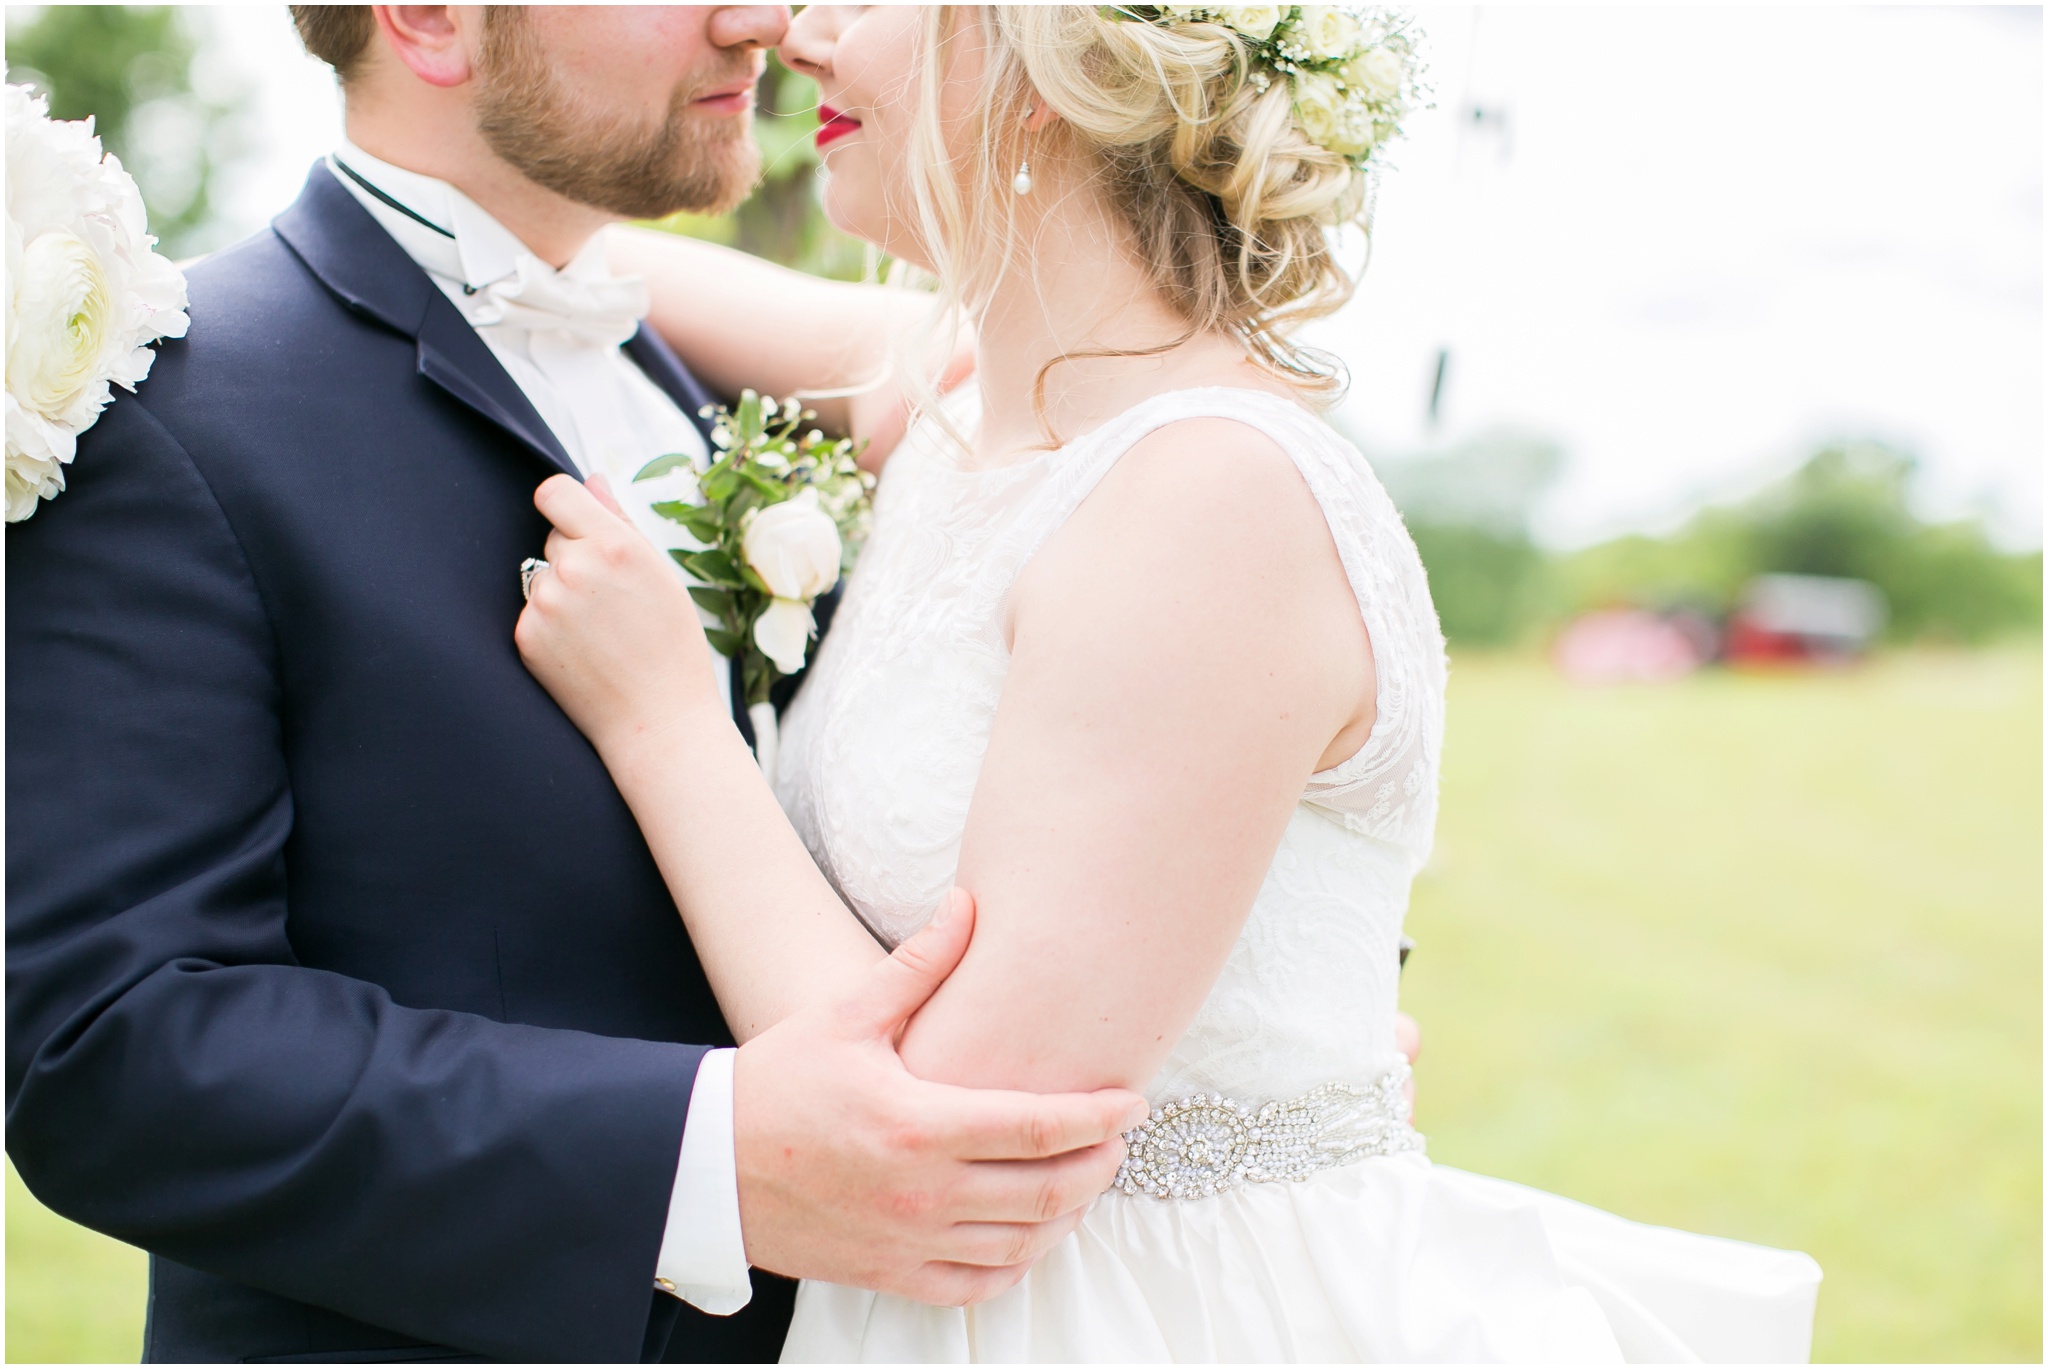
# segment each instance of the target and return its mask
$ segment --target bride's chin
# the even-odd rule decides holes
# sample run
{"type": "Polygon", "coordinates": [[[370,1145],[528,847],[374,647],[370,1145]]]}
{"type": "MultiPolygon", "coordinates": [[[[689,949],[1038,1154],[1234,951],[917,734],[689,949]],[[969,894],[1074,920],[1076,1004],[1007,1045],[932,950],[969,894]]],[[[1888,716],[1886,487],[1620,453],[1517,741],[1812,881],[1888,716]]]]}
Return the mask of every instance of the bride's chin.
{"type": "Polygon", "coordinates": [[[876,240],[875,225],[876,218],[861,201],[864,197],[850,191],[841,177],[827,176],[820,199],[820,206],[827,221],[840,232],[879,247],[883,245],[876,240]]]}

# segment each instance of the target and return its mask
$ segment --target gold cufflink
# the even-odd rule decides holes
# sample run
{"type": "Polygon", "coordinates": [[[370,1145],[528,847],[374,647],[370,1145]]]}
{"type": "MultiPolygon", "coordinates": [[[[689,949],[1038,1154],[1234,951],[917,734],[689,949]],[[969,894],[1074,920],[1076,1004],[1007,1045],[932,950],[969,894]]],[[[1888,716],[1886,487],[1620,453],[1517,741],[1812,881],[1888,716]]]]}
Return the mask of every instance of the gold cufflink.
{"type": "Polygon", "coordinates": [[[676,1287],[674,1283],[666,1278],[656,1277],[654,1281],[657,1287],[666,1292],[672,1294],[676,1292],[676,1287]]]}

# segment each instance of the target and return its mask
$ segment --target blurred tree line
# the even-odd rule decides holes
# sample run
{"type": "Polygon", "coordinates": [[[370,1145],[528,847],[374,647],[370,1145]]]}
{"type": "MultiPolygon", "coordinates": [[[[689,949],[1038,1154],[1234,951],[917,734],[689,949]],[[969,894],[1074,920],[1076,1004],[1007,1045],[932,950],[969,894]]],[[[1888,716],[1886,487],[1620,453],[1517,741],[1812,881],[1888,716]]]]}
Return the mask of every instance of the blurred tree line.
{"type": "Polygon", "coordinates": [[[218,174],[246,150],[237,135],[236,118],[247,97],[225,72],[194,77],[204,46],[205,11],[175,6],[50,5],[7,7],[7,80],[29,84],[50,98],[52,117],[67,120],[94,119],[96,133],[135,178],[148,210],[150,226],[168,254],[176,258],[207,247],[218,174]]]}
{"type": "Polygon", "coordinates": [[[1457,645],[1508,646],[1540,637],[1582,611],[1621,606],[1727,615],[1751,580],[1766,572],[1837,576],[1868,580],[1882,591],[1890,608],[1886,634],[1894,642],[1929,640],[1974,644],[2009,635],[2041,632],[2043,554],[2001,550],[1978,519],[1930,524],[1912,512],[1909,495],[1916,462],[1909,455],[1875,442],[1845,442],[1824,447],[1784,478],[1745,500],[1704,508],[1671,535],[1628,535],[1579,550],[1555,554],[1538,547],[1529,536],[1529,513],[1563,465],[1556,447],[1526,434],[1499,431],[1431,456],[1375,462],[1421,550],[1447,636],[1457,645]]]}

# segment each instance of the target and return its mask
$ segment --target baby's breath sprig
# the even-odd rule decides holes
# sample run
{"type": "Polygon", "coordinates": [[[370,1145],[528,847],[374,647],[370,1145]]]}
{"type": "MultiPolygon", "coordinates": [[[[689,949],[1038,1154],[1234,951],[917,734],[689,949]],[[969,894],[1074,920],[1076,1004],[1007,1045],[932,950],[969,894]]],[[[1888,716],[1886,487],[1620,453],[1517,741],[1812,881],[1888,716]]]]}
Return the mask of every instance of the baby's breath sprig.
{"type": "Polygon", "coordinates": [[[1217,24],[1230,30],[1251,49],[1250,82],[1263,92],[1277,79],[1290,82],[1296,121],[1310,141],[1348,160],[1361,173],[1376,163],[1378,151],[1399,134],[1404,118],[1426,100],[1417,45],[1419,36],[1408,17],[1387,9],[1324,5],[1276,6],[1182,5],[1110,6],[1108,12],[1116,17],[1168,27],[1190,24],[1217,24]]]}
{"type": "Polygon", "coordinates": [[[686,529],[702,548],[669,553],[697,582],[689,593],[719,623],[705,633],[716,651],[740,663],[745,700],[756,721],[757,734],[774,723],[768,700],[773,683],[802,669],[815,628],[811,605],[852,567],[871,526],[874,477],[856,464],[864,443],[828,438],[811,424],[817,416],[793,399],[779,402],[747,390],[736,409],[707,406],[713,452],[708,465],[680,452],[656,459],[634,475],[636,483],[686,468],[695,469],[703,501],[673,500],[653,503],[652,510],[686,529]]]}

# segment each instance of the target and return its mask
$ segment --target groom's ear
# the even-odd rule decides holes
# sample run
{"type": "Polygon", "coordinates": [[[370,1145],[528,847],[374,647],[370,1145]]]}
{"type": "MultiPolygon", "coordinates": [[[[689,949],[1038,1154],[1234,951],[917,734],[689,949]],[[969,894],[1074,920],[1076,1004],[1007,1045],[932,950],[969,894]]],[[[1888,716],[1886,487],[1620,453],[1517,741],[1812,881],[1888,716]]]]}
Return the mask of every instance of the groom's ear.
{"type": "Polygon", "coordinates": [[[399,60],[418,78],[431,85],[445,88],[458,86],[468,81],[472,73],[469,29],[481,21],[479,7],[431,6],[377,6],[372,7],[381,36],[399,60]]]}

